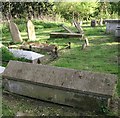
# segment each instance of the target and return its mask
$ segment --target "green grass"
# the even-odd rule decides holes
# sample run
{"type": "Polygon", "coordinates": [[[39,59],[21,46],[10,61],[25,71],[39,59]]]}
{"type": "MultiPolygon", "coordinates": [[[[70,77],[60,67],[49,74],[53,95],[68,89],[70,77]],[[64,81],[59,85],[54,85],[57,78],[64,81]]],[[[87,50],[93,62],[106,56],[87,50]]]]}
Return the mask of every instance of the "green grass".
{"type": "MultiPolygon", "coordinates": [[[[69,38],[50,38],[49,33],[54,32],[65,32],[63,28],[58,25],[62,24],[60,23],[43,22],[35,20],[33,22],[35,26],[35,29],[38,43],[39,42],[43,42],[48,41],[48,43],[57,45],[59,49],[65,47],[63,46],[69,42],[69,40],[72,44],[70,45],[72,46],[71,49],[67,49],[63,50],[59,53],[59,58],[52,62],[47,65],[49,65],[61,67],[70,68],[81,70],[85,70],[89,71],[106,73],[115,74],[120,76],[118,68],[120,68],[120,65],[118,65],[118,56],[120,56],[120,54],[118,51],[118,43],[114,41],[114,36],[105,34],[105,26],[96,27],[92,28],[89,26],[83,26],[83,29],[89,41],[90,45],[83,50],[81,50],[82,44],[85,42],[81,39],[75,38],[67,39],[69,38]]],[[[24,40],[28,40],[27,36],[26,21],[24,20],[18,21],[20,20],[16,21],[16,22],[21,32],[21,35],[24,40]]],[[[6,24],[3,24],[3,27],[0,27],[1,28],[3,29],[2,39],[4,42],[8,41],[12,41],[11,38],[8,28],[6,24]]],[[[118,96],[120,96],[120,81],[118,81],[117,87],[116,91],[117,91],[118,96]]],[[[74,27],[69,24],[66,23],[71,30],[77,32],[77,31],[74,27]]],[[[9,45],[7,44],[5,43],[5,45],[9,45]]]]}

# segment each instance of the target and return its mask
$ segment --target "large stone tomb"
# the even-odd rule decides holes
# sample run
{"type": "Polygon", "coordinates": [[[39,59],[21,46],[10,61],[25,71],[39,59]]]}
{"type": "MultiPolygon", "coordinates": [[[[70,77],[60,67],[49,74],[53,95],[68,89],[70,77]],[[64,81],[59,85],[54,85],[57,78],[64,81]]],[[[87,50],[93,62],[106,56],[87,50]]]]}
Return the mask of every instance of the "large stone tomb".
{"type": "Polygon", "coordinates": [[[108,19],[110,20],[105,20],[106,24],[106,33],[110,34],[109,33],[115,34],[115,32],[118,26],[119,28],[120,26],[120,20],[112,19],[108,19]]]}
{"type": "Polygon", "coordinates": [[[14,61],[10,61],[7,66],[3,74],[3,85],[5,90],[14,93],[26,96],[43,100],[74,107],[77,107],[83,110],[92,111],[100,111],[102,107],[103,108],[105,107],[109,107],[109,103],[111,99],[114,94],[114,90],[116,85],[116,80],[117,80],[115,75],[107,74],[96,73],[71,69],[62,68],[60,67],[56,67],[44,65],[34,64],[23,62],[14,61]]]}

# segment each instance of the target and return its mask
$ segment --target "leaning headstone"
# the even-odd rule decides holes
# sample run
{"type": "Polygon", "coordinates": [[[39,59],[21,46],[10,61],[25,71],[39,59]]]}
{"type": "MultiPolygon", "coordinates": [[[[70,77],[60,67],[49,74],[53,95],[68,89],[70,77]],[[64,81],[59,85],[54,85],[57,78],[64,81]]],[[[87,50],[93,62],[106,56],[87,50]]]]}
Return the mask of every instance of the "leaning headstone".
{"type": "Polygon", "coordinates": [[[17,26],[14,22],[9,22],[9,27],[12,38],[14,43],[17,43],[22,42],[22,38],[20,34],[20,32],[17,26]]]}
{"type": "Polygon", "coordinates": [[[67,32],[72,33],[73,33],[70,29],[63,24],[61,25],[67,32]]]}
{"type": "Polygon", "coordinates": [[[89,43],[88,38],[85,38],[85,42],[88,47],[89,45],[89,43]]]}
{"type": "Polygon", "coordinates": [[[80,109],[88,111],[99,111],[103,110],[103,108],[109,107],[110,99],[114,96],[117,78],[115,75],[102,73],[97,73],[72,69],[63,68],[59,67],[55,67],[46,65],[33,64],[24,62],[12,61],[10,61],[7,66],[3,74],[3,82],[4,90],[14,93],[26,96],[43,100],[61,104],[80,108],[80,109]]]}
{"type": "Polygon", "coordinates": [[[95,27],[97,23],[96,24],[96,20],[92,20],[91,23],[91,27],[95,27]]]}
{"type": "Polygon", "coordinates": [[[31,20],[28,20],[27,25],[28,37],[28,39],[32,41],[36,40],[35,29],[33,24],[31,20]]]}

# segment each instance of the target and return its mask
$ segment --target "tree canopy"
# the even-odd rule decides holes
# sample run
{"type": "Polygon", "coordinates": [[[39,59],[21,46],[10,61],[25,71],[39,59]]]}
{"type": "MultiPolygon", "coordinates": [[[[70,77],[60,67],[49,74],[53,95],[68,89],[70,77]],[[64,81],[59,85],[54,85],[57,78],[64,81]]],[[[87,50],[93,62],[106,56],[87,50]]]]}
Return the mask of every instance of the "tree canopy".
{"type": "Polygon", "coordinates": [[[42,16],[43,15],[49,15],[55,17],[53,16],[58,15],[65,19],[70,21],[74,19],[79,20],[87,20],[93,18],[109,18],[111,17],[116,18],[120,15],[119,10],[120,12],[120,2],[2,2],[2,13],[4,17],[7,17],[9,13],[12,17],[23,18],[30,16],[35,17],[33,18],[37,17],[37,18],[42,16]]]}

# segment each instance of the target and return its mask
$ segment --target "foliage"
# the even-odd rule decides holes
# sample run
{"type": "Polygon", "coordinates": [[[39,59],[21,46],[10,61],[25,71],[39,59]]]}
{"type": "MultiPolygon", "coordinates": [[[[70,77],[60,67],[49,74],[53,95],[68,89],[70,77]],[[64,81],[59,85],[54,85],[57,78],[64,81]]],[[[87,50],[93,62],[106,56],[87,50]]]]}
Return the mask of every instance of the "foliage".
{"type": "Polygon", "coordinates": [[[65,2],[67,3],[63,2],[58,3],[60,2],[56,3],[56,9],[55,7],[56,12],[61,14],[65,19],[69,20],[72,19],[70,20],[76,19],[80,19],[78,18],[83,19],[87,19],[93,12],[94,14],[94,11],[97,6],[97,2],[78,2],[76,5],[76,2],[65,2]]]}
{"type": "Polygon", "coordinates": [[[8,116],[14,116],[14,112],[8,107],[10,106],[8,106],[3,103],[2,106],[2,115],[7,117],[8,116]]]}
{"type": "Polygon", "coordinates": [[[42,14],[47,14],[51,12],[52,10],[53,3],[45,2],[3,2],[2,7],[2,11],[4,16],[9,17],[7,16],[12,15],[12,17],[26,18],[28,16],[38,17],[39,16],[42,14]]]}
{"type": "Polygon", "coordinates": [[[15,60],[15,58],[11,52],[9,52],[9,50],[5,47],[0,48],[2,49],[2,61],[8,62],[10,60],[15,60]]]}
{"type": "Polygon", "coordinates": [[[15,18],[23,18],[25,19],[29,17],[38,19],[39,18],[44,20],[44,16],[46,15],[50,18],[51,16],[54,21],[57,18],[55,17],[60,17],[57,19],[63,18],[67,20],[72,21],[73,19],[80,20],[89,20],[92,18],[109,18],[112,16],[113,18],[117,18],[117,15],[120,16],[120,2],[65,2],[59,1],[61,2],[3,2],[2,5],[2,12],[4,17],[9,17],[10,19],[10,15],[15,18]]]}

